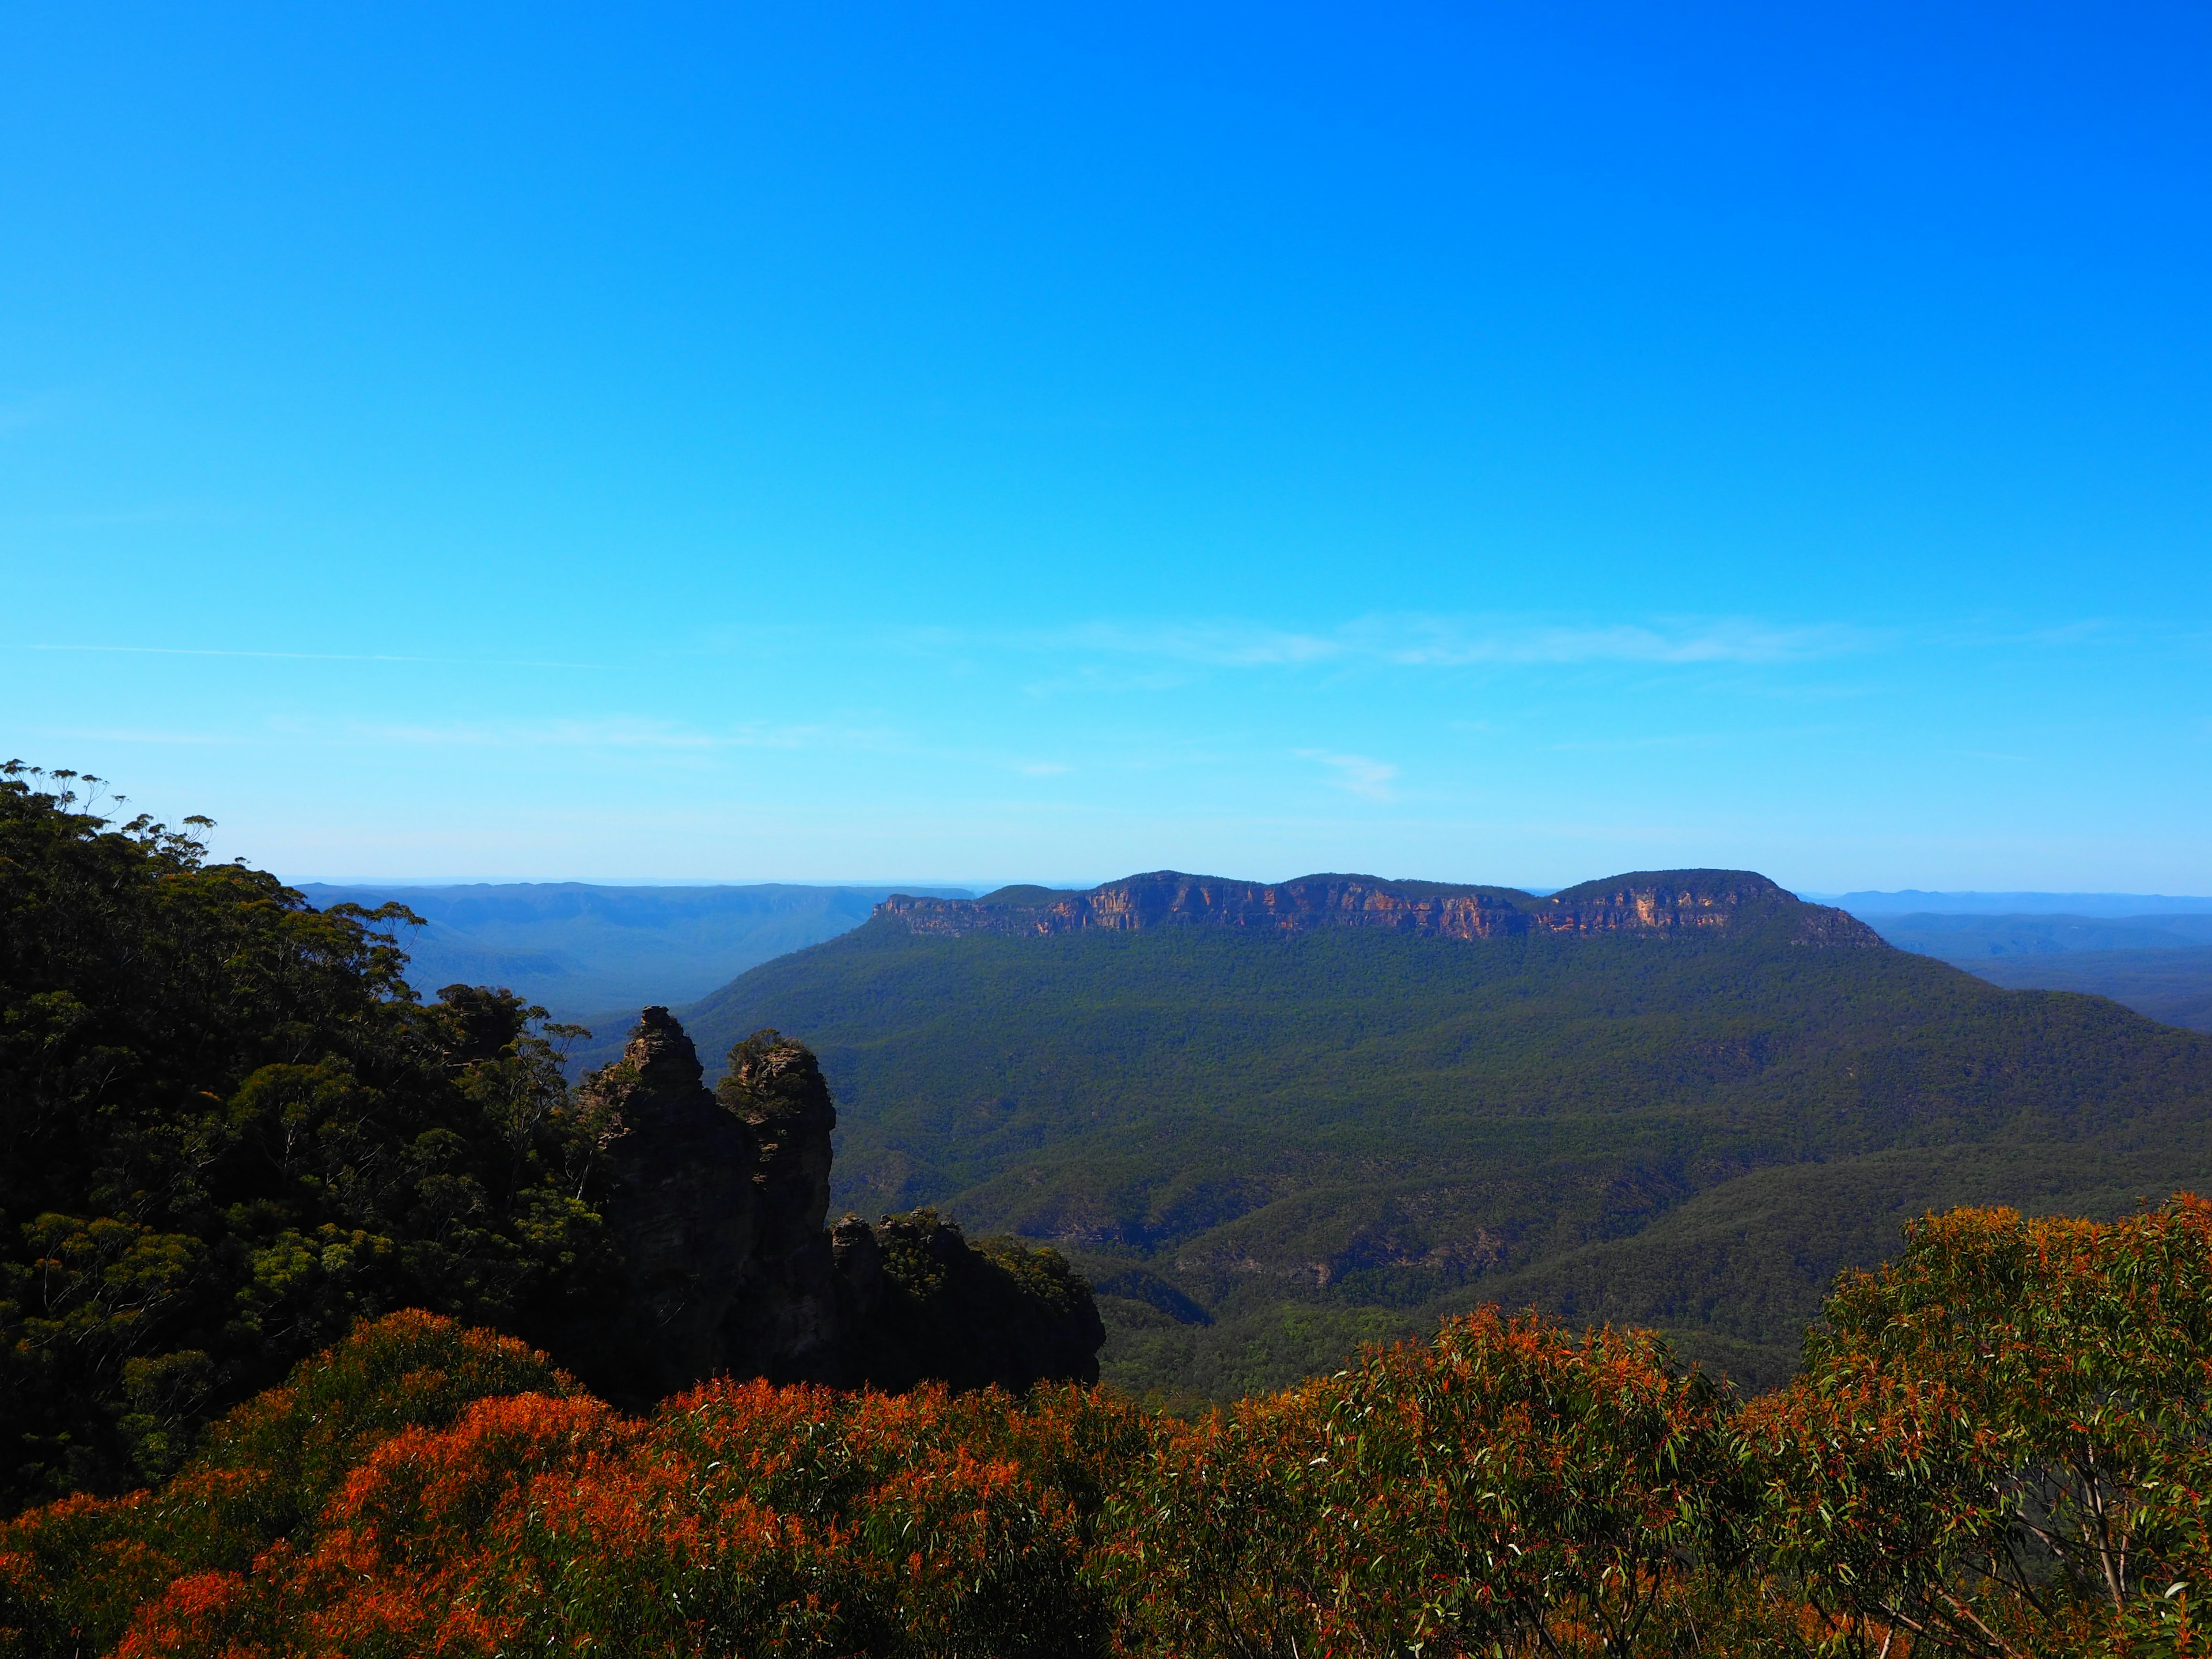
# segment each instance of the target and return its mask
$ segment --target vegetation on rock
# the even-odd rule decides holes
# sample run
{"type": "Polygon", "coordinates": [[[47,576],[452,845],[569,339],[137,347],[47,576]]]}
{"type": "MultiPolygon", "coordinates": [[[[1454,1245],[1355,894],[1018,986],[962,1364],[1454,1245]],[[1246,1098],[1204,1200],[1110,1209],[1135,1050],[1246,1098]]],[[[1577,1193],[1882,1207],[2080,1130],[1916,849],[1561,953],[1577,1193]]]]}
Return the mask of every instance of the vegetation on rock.
{"type": "Polygon", "coordinates": [[[0,768],[0,1513],[70,1491],[111,1492],[164,1477],[184,1462],[200,1426],[365,1320],[413,1307],[522,1335],[635,1404],[726,1370],[769,1370],[792,1356],[793,1328],[813,1333],[831,1380],[948,1376],[964,1385],[1095,1375],[1098,1330],[1087,1290],[1059,1262],[1012,1245],[956,1261],[965,1297],[940,1294],[944,1270],[886,1251],[878,1278],[885,1330],[838,1327],[824,1217],[833,1109],[811,1052],[769,1031],[737,1045],[719,1105],[679,1030],[686,1089],[726,1164],[689,1173],[763,1208],[769,1224],[725,1262],[753,1347],[673,1353],[669,1330],[634,1318],[641,1304],[682,1307],[690,1285],[643,1286],[650,1256],[633,1221],[647,1123],[624,1119],[623,1091],[568,1089],[557,1046],[576,1035],[506,991],[452,985],[425,1004],[409,988],[390,929],[408,919],[398,908],[315,909],[265,872],[210,861],[195,836],[97,810],[99,781],[0,768]],[[749,1272],[755,1244],[818,1270],[811,1312],[799,1274],[749,1272]],[[901,1311],[917,1297],[929,1310],[927,1342],[905,1336],[901,1311]],[[1027,1346],[1009,1340],[1008,1326],[1036,1328],[1027,1346]]]}

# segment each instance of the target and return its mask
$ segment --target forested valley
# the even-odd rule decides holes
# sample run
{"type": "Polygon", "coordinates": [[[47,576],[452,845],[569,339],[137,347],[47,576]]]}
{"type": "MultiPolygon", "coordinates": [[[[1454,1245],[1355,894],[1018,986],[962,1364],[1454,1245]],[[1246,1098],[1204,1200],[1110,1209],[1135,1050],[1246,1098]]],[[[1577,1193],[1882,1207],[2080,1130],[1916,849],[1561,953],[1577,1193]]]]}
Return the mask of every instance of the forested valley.
{"type": "MultiPolygon", "coordinates": [[[[1605,1300],[1652,1293],[1605,1254],[1695,1211],[1697,1190],[1659,1194],[1629,1228],[1503,1236],[1496,1261],[1378,1262],[1467,1303],[1380,1298],[1402,1325],[1275,1385],[1204,1390],[1099,1382],[1095,1293],[1031,1217],[1067,1212],[1084,1163],[1063,1163],[1031,1211],[971,1175],[962,1206],[826,1224],[847,1065],[833,1021],[740,1032],[713,1085],[693,1046],[727,1034],[652,1007],[580,1085],[562,1061],[583,1036],[497,988],[409,989],[389,913],[313,907],[265,872],[209,861],[198,836],[104,808],[90,781],[10,767],[0,785],[0,1653],[250,1656],[521,1652],[989,1655],[2194,1654],[2212,1545],[2212,1207],[2184,1192],[2069,1217],[2041,1205],[1922,1206],[1870,1267],[1826,1275],[1780,1376],[1731,1373],[1605,1300]]],[[[1608,1078],[1634,1149],[1732,1133],[1741,1170],[1799,1104],[1801,1142],[1864,1175],[1961,1143],[2006,1176],[2100,1152],[2160,1170],[2195,1155],[2202,1040],[2080,1000],[1911,979],[1922,1023],[1899,1028],[1887,951],[1731,876],[1733,939],[1376,939],[1401,984],[1458,969],[1528,1031],[1491,1075],[1542,1079],[1547,1054],[1582,1054],[1569,1139],[1534,1113],[1523,1137],[1456,1142],[1455,1158],[1548,1145],[1542,1179],[1571,1194],[1608,1078]],[[1751,1042],[1780,1006],[1840,1023],[1856,1042],[1780,1054],[1751,1042]],[[1582,1037],[1548,1036],[1528,992],[1547,976],[1582,1037]],[[1716,1003],[1742,1046],[1706,1043],[1716,1003]]],[[[1082,1265],[1146,1309],[1182,1297],[1151,1210],[1108,1193],[1082,1265]]],[[[1059,959],[1130,972],[1147,937],[929,939],[907,927],[843,946],[885,963],[1037,963],[1001,947],[1073,944],[1059,959]]],[[[1306,1136],[1357,1123],[1355,1076],[1380,1051],[1370,980],[1306,1136]]],[[[1318,986],[1342,972],[1358,933],[1263,942],[1318,986]]],[[[1259,958],[1172,928],[1152,936],[1200,976],[1259,958]]],[[[879,1182],[896,1146],[865,1115],[843,1133],[879,1182]]],[[[1400,1136],[1447,1121],[1431,1041],[1431,1066],[1400,1136]]],[[[1729,1256],[1788,1232],[1778,1209],[1729,1256]]]]}

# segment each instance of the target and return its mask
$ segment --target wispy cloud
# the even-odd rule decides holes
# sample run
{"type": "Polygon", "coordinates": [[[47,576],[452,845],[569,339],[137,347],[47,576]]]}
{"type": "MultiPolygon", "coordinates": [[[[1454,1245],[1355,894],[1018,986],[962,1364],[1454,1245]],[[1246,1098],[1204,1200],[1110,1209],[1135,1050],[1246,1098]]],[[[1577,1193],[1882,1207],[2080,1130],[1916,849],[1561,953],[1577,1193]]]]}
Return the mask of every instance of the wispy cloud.
{"type": "Polygon", "coordinates": [[[704,731],[669,722],[618,717],[588,720],[558,720],[524,722],[411,724],[357,724],[348,728],[354,738],[410,746],[516,749],[556,748],[703,754],[737,750],[799,750],[826,747],[882,747],[887,742],[883,733],[823,726],[750,723],[717,731],[704,731]]]}
{"type": "Polygon", "coordinates": [[[195,732],[145,727],[54,727],[39,733],[41,738],[59,741],[85,741],[156,746],[239,746],[256,741],[255,736],[230,732],[195,732]]]}
{"type": "Polygon", "coordinates": [[[1295,751],[1300,758],[1313,761],[1334,770],[1338,775],[1331,781],[1335,787],[1367,799],[1384,801],[1396,799],[1390,784],[1399,775],[1398,766],[1366,757],[1307,749],[1295,751]]]}
{"type": "Polygon", "coordinates": [[[0,649],[56,653],[83,653],[285,660],[512,667],[587,669],[598,665],[551,660],[458,658],[388,653],[337,653],[201,647],[127,646],[124,645],[0,642],[0,649]]]}
{"type": "Polygon", "coordinates": [[[1887,635],[1839,623],[1784,624],[1740,617],[1664,617],[1600,624],[1404,613],[1368,615],[1323,630],[1294,630],[1233,620],[1146,625],[1101,621],[1018,635],[984,639],[935,631],[920,641],[939,647],[996,648],[1165,661],[1204,667],[1261,669],[1364,664],[1407,667],[1617,664],[1656,665],[1765,665],[1802,661],[1872,651],[1891,643],[1887,635]]]}
{"type": "Polygon", "coordinates": [[[230,526],[244,522],[248,515],[234,507],[194,503],[171,503],[160,505],[27,514],[9,521],[21,527],[40,531],[74,531],[160,526],[230,526]]]}
{"type": "Polygon", "coordinates": [[[7,435],[37,425],[51,418],[62,400],[55,394],[50,392],[0,401],[0,435],[7,435]]]}
{"type": "Polygon", "coordinates": [[[1578,664],[1607,662],[1654,665],[1770,664],[1830,657],[1869,650],[1882,641],[1865,630],[1838,624],[1781,626],[1744,618],[1675,619],[1600,625],[1502,624],[1417,616],[1364,619],[1349,626],[1346,634],[1363,649],[1389,662],[1413,665],[1458,666],[1486,664],[1578,664]]]}
{"type": "Polygon", "coordinates": [[[1348,647],[1343,639],[1237,623],[1170,624],[1145,628],[1098,621],[1039,637],[1038,643],[1055,648],[1160,658],[1204,665],[1245,667],[1304,665],[1330,660],[1346,655],[1348,647]]]}

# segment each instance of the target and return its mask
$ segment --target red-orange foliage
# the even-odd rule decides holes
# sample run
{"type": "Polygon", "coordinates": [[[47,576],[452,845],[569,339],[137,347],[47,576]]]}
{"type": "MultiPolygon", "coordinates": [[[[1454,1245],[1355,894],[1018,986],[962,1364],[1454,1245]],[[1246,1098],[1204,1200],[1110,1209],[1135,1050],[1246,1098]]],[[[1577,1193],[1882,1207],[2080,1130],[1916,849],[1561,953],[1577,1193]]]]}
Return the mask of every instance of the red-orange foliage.
{"type": "Polygon", "coordinates": [[[2205,1466],[2212,1421],[2212,1207],[2180,1200],[2110,1227],[1967,1211],[1920,1224],[1897,1263],[1841,1285],[1798,1384],[1742,1409],[1698,1375],[1678,1375],[1657,1339],[1486,1311],[1447,1323],[1432,1343],[1368,1352],[1344,1372],[1192,1424],[1150,1415],[1099,1389],[884,1395],[720,1381],[633,1419],[595,1401],[520,1345],[416,1313],[371,1323],[219,1425],[191,1466],[156,1492],[54,1504],[0,1528],[0,1655],[113,1654],[207,1659],[585,1652],[605,1655],[2187,1655],[2204,1650],[2191,1608],[2209,1565],[2205,1466]]]}
{"type": "Polygon", "coordinates": [[[952,1398],[938,1388],[896,1397],[720,1381],[635,1420],[575,1394],[495,1393],[462,1404],[456,1394],[510,1380],[511,1345],[413,1314],[366,1327],[320,1364],[353,1377],[418,1384],[426,1406],[411,1423],[395,1403],[301,1419],[295,1390],[244,1407],[216,1439],[231,1467],[196,1468],[156,1495],[58,1504],[11,1524],[4,1564],[24,1616],[12,1620],[21,1651],[66,1651],[76,1644],[134,1655],[484,1655],[527,1650],[830,1655],[910,1652],[1052,1655],[1098,1650],[1109,1626],[1102,1594],[1084,1575],[1108,1479],[1101,1458],[1117,1446],[1145,1443],[1149,1425],[1134,1410],[1084,1390],[1042,1390],[1024,1405],[992,1393],[952,1398]],[[354,1464],[291,1540],[256,1521],[298,1512],[281,1499],[306,1477],[327,1484],[328,1462],[301,1451],[342,1439],[354,1464]],[[244,1506],[210,1502],[217,1489],[246,1492],[244,1506]],[[247,1446],[271,1453],[268,1465],[239,1466],[247,1446]],[[269,1432],[281,1420],[299,1431],[295,1441],[269,1432]]]}

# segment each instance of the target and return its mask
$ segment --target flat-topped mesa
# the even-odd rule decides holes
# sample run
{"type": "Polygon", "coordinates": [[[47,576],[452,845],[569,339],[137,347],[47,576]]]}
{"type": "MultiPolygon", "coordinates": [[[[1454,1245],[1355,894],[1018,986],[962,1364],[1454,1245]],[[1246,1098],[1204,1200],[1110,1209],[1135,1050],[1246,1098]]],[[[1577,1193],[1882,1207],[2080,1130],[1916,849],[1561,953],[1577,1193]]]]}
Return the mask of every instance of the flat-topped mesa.
{"type": "Polygon", "coordinates": [[[1761,874],[1723,869],[1632,872],[1578,884],[1534,902],[1530,921],[1536,928],[1559,933],[1635,933],[1681,935],[1710,933],[1739,933],[1789,923],[1791,942],[1827,946],[1880,947],[1882,942],[1871,928],[1843,911],[1805,902],[1761,874]]]}
{"type": "Polygon", "coordinates": [[[1094,930],[1136,931],[1170,926],[1204,926],[1285,933],[1349,927],[1468,939],[1547,933],[1682,935],[1740,933],[1784,923],[1793,942],[1823,946],[1880,946],[1878,935],[1843,912],[1804,903],[1762,875],[1749,872],[1697,870],[1634,872],[1581,884],[1543,898],[1511,888],[1392,880],[1365,875],[1324,873],[1271,884],[1163,871],[1127,878],[1085,891],[1009,887],[973,901],[893,896],[876,907],[876,918],[895,921],[917,934],[951,937],[975,933],[1043,935],[1094,930]]]}
{"type": "Polygon", "coordinates": [[[1474,939],[1527,931],[1525,907],[1536,901],[1514,890],[1387,880],[1365,875],[1318,874],[1276,884],[1265,884],[1160,871],[1115,881],[1085,892],[1012,887],[970,902],[894,896],[876,907],[876,915],[898,918],[915,933],[954,936],[974,933],[1048,934],[1091,930],[1136,931],[1170,925],[1195,924],[1285,933],[1347,927],[1474,939]]]}

